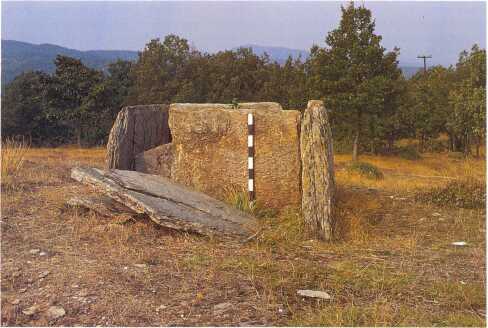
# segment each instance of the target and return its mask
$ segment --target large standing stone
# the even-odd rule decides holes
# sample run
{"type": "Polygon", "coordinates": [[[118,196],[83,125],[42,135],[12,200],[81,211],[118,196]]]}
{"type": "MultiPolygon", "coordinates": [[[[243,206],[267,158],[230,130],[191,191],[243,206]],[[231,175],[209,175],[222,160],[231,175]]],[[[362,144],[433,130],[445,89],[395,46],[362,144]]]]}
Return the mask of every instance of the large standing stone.
{"type": "Polygon", "coordinates": [[[308,104],[303,116],[301,124],[301,135],[300,139],[301,151],[302,173],[302,212],[307,227],[321,239],[329,240],[333,238],[334,218],[335,185],[332,140],[332,136],[327,113],[322,101],[310,100],[308,104]]]}
{"type": "Polygon", "coordinates": [[[223,200],[228,196],[230,190],[237,189],[246,192],[248,183],[248,146],[247,113],[254,113],[254,146],[255,150],[254,171],[255,198],[266,207],[278,209],[291,205],[299,208],[301,199],[300,186],[300,150],[299,145],[300,111],[283,111],[278,103],[240,103],[237,109],[228,104],[171,104],[169,112],[169,124],[172,134],[172,143],[174,147],[174,158],[170,176],[173,180],[223,200]]]}
{"type": "Polygon", "coordinates": [[[135,156],[142,152],[160,145],[171,141],[168,125],[168,105],[159,104],[157,105],[149,105],[131,106],[123,108],[119,113],[110,133],[107,146],[107,153],[106,164],[107,168],[112,169],[135,170],[135,156]]]}

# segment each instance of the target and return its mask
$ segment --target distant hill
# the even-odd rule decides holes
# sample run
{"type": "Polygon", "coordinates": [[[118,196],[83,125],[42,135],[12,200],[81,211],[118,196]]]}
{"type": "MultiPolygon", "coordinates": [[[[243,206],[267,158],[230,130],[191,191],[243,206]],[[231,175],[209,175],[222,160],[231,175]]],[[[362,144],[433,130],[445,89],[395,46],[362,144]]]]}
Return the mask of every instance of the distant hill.
{"type": "MultiPolygon", "coordinates": [[[[135,61],[138,57],[138,51],[114,50],[101,50],[81,51],[67,48],[51,44],[40,44],[40,45],[11,40],[1,40],[2,53],[1,56],[2,84],[8,83],[13,80],[16,76],[26,71],[39,70],[44,72],[51,73],[55,71],[54,61],[55,57],[59,54],[68,56],[80,59],[84,64],[92,68],[104,70],[111,63],[118,59],[135,61]]],[[[309,52],[305,50],[287,48],[285,47],[263,46],[248,44],[241,47],[251,48],[255,54],[260,55],[267,53],[271,58],[281,64],[285,63],[289,55],[294,59],[301,56],[302,60],[306,60],[309,56],[309,52]]],[[[409,78],[415,74],[422,67],[408,66],[404,66],[400,65],[404,75],[409,78]]]]}
{"type": "Polygon", "coordinates": [[[116,61],[117,59],[128,60],[136,60],[138,56],[138,52],[134,51],[109,51],[103,50],[81,51],[50,44],[41,44],[39,45],[11,40],[1,40],[2,51],[1,55],[2,83],[7,83],[11,81],[18,75],[26,71],[34,70],[38,70],[49,73],[54,72],[55,68],[54,63],[55,58],[59,54],[80,59],[87,66],[98,69],[105,69],[109,63],[116,61]]]}
{"type": "Polygon", "coordinates": [[[418,72],[418,71],[423,70],[423,67],[413,66],[406,66],[400,65],[400,69],[401,69],[404,76],[408,79],[410,78],[418,72]]]}
{"type": "MultiPolygon", "coordinates": [[[[301,56],[301,58],[303,61],[307,59],[310,53],[306,50],[294,49],[283,47],[266,46],[262,46],[251,44],[247,44],[240,46],[246,48],[252,48],[253,52],[254,53],[259,56],[263,55],[265,52],[269,55],[272,60],[276,61],[281,64],[284,64],[290,55],[294,59],[295,59],[301,56]]],[[[236,50],[238,47],[232,49],[236,50]]]]}
{"type": "MultiPolygon", "coordinates": [[[[251,48],[256,55],[260,56],[267,52],[271,59],[276,61],[281,64],[284,64],[290,55],[294,59],[298,58],[300,55],[302,60],[306,60],[310,55],[309,51],[297,49],[293,49],[284,47],[262,46],[251,44],[247,44],[240,47],[251,48]]],[[[400,68],[402,72],[407,79],[413,76],[417,72],[422,69],[422,67],[410,65],[404,65],[406,66],[400,64],[400,68]]],[[[238,47],[232,49],[234,50],[238,48],[238,47]]]]}

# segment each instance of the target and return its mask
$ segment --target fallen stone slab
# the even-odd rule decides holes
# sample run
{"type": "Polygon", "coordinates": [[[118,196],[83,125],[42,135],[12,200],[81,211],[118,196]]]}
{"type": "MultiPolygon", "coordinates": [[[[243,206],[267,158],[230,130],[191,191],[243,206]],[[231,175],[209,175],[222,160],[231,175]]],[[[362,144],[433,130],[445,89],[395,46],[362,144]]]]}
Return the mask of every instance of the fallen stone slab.
{"type": "Polygon", "coordinates": [[[134,171],[118,170],[102,170],[94,168],[78,168],[72,168],[71,177],[77,181],[94,187],[99,191],[137,212],[147,214],[155,223],[169,228],[212,236],[240,236],[247,237],[253,234],[257,224],[256,219],[224,203],[204,194],[190,189],[161,176],[146,174],[134,171]]]}
{"type": "Polygon", "coordinates": [[[85,208],[105,217],[112,217],[122,215],[136,215],[137,213],[131,209],[107,196],[103,195],[98,195],[94,196],[75,196],[69,199],[66,204],[71,207],[85,208]]]}

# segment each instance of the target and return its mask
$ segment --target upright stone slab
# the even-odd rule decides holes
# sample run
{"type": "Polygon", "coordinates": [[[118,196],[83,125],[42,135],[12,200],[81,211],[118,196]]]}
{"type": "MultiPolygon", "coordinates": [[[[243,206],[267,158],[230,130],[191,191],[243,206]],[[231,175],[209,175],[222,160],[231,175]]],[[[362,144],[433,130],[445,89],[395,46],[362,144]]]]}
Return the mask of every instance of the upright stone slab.
{"type": "Polygon", "coordinates": [[[300,150],[299,145],[300,111],[284,111],[278,103],[240,103],[237,109],[227,104],[171,104],[169,112],[169,126],[171,130],[174,155],[171,176],[173,180],[218,198],[224,200],[233,188],[247,193],[248,167],[247,113],[254,113],[254,147],[255,151],[254,168],[254,186],[256,200],[269,208],[281,209],[287,206],[299,207],[301,202],[300,181],[300,150]]]}
{"type": "Polygon", "coordinates": [[[155,105],[144,105],[124,107],[119,113],[109,136],[107,147],[106,167],[110,169],[135,170],[135,156],[142,152],[171,141],[170,132],[168,126],[168,105],[160,104],[155,105]]]}
{"type": "Polygon", "coordinates": [[[300,139],[302,168],[302,212],[307,227],[321,239],[331,240],[333,236],[334,224],[335,181],[334,174],[333,152],[331,131],[326,110],[322,101],[314,100],[310,100],[308,104],[303,116],[301,124],[301,135],[300,139]]]}

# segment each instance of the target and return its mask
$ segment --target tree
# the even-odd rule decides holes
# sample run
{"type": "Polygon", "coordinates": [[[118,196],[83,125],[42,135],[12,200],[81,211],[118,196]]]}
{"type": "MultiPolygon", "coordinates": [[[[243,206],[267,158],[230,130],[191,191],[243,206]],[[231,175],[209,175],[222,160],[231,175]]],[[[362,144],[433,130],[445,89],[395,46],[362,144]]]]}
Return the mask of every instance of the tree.
{"type": "Polygon", "coordinates": [[[361,135],[379,120],[395,110],[394,101],[391,97],[396,97],[395,82],[402,76],[396,62],[400,50],[396,48],[391,52],[385,53],[385,49],[380,43],[382,38],[374,33],[375,24],[370,11],[363,6],[356,8],[352,2],[346,7],[341,7],[342,17],[338,28],[328,33],[326,40],[327,48],[312,47],[311,54],[307,67],[312,98],[320,98],[325,99],[326,107],[331,109],[332,120],[335,127],[340,129],[342,134],[353,136],[353,149],[352,154],[353,160],[357,160],[361,135]]]}
{"type": "Polygon", "coordinates": [[[157,38],[150,41],[139,55],[139,59],[132,70],[134,84],[131,89],[129,99],[130,103],[135,104],[169,103],[177,94],[181,84],[181,76],[190,57],[190,48],[187,40],[174,35],[167,35],[162,43],[157,38]]]}
{"type": "Polygon", "coordinates": [[[472,47],[471,52],[463,51],[456,66],[456,70],[455,74],[456,80],[454,87],[449,91],[449,102],[452,107],[452,111],[447,118],[447,125],[451,132],[457,139],[462,146],[465,155],[470,154],[471,146],[474,142],[476,149],[476,156],[479,157],[481,143],[486,133],[485,129],[486,119],[486,51],[479,48],[476,44],[472,47]]]}
{"type": "Polygon", "coordinates": [[[55,74],[51,77],[47,87],[46,99],[47,109],[46,113],[49,119],[59,122],[64,125],[74,133],[78,145],[81,146],[82,140],[83,128],[93,116],[97,114],[92,106],[86,106],[85,101],[87,97],[95,86],[102,81],[104,75],[100,72],[86,67],[80,60],[66,56],[58,55],[55,60],[56,69],[55,74]]]}
{"type": "Polygon", "coordinates": [[[40,72],[27,72],[18,76],[6,87],[4,95],[2,97],[2,132],[3,136],[16,136],[21,135],[26,137],[34,143],[40,143],[42,139],[46,138],[56,130],[56,125],[48,122],[45,116],[44,98],[43,97],[46,84],[49,78],[47,74],[40,72]]]}
{"type": "Polygon", "coordinates": [[[431,68],[426,72],[419,72],[409,81],[410,85],[409,92],[412,102],[411,107],[414,117],[414,126],[419,143],[419,151],[424,151],[426,142],[431,139],[437,138],[442,132],[451,133],[446,125],[447,117],[451,111],[449,101],[449,92],[452,87],[452,83],[453,73],[452,69],[447,69],[441,66],[436,66],[431,68]]]}

